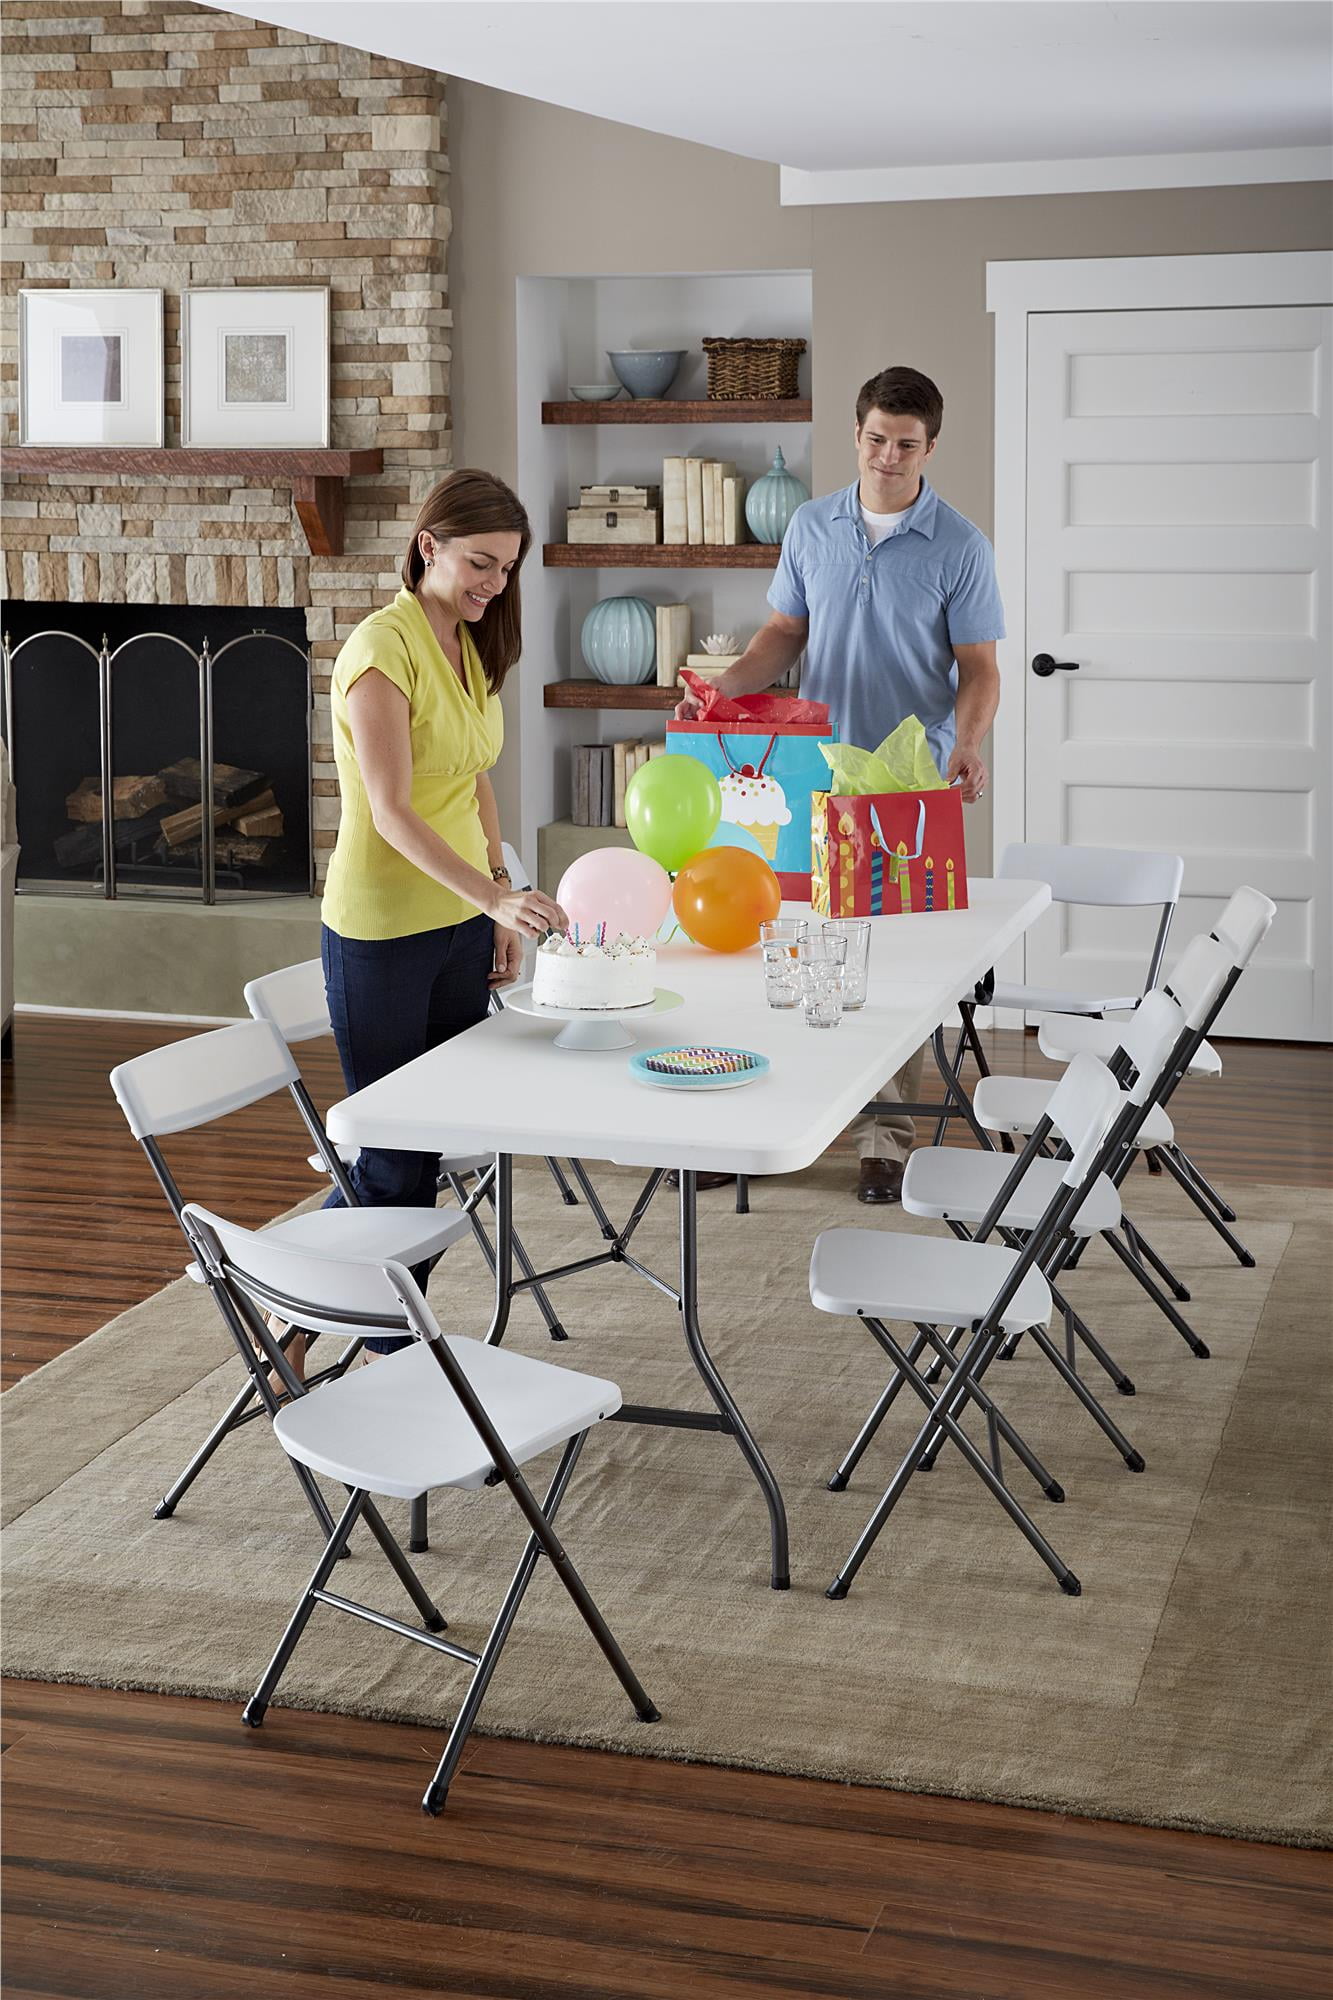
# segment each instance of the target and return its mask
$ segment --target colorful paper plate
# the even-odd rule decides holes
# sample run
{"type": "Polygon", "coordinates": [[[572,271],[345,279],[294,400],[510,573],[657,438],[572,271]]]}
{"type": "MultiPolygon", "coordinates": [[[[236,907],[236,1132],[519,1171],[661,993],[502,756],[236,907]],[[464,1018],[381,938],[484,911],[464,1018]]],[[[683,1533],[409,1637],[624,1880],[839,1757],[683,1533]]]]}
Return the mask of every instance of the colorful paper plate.
{"type": "Polygon", "coordinates": [[[641,1082],[658,1087],[690,1090],[735,1088],[755,1081],[769,1071],[770,1059],[752,1050],[719,1046],[661,1048],[637,1053],[629,1062],[631,1073],[641,1082]]]}

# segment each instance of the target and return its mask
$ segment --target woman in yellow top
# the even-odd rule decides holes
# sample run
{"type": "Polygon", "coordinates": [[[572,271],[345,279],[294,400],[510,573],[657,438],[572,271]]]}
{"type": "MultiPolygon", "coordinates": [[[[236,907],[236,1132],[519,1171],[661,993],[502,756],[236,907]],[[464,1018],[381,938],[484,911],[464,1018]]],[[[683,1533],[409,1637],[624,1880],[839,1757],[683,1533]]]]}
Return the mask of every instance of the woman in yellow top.
{"type": "MultiPolygon", "coordinates": [[[[513,982],[519,972],[523,938],[565,926],[559,906],[536,890],[515,891],[504,866],[497,806],[489,774],[500,753],[504,730],[499,690],[522,649],[518,572],[532,540],[527,515],[512,490],[487,472],[459,469],[436,486],[420,510],[402,568],[404,586],[392,603],[363,619],[341,649],[332,678],[332,720],[342,811],[323,901],[322,957],[331,1018],[347,1090],[356,1091],[485,1018],[491,989],[513,982]]],[[[435,1205],[437,1156],[363,1148],[349,1174],[364,1205],[435,1205]]],[[[403,1343],[371,1341],[383,1350],[403,1343]]]]}

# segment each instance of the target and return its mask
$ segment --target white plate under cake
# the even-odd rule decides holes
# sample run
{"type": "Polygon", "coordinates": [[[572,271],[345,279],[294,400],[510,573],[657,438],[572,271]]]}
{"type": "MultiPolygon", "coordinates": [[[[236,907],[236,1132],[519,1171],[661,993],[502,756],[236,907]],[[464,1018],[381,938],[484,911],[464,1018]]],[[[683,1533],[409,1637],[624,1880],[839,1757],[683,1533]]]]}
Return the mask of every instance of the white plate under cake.
{"type": "Polygon", "coordinates": [[[545,940],[534,955],[532,998],[534,1005],[571,1010],[607,1012],[652,1005],[656,989],[656,949],[651,939],[621,933],[613,940],[578,940],[571,934],[554,934],[545,940]]]}

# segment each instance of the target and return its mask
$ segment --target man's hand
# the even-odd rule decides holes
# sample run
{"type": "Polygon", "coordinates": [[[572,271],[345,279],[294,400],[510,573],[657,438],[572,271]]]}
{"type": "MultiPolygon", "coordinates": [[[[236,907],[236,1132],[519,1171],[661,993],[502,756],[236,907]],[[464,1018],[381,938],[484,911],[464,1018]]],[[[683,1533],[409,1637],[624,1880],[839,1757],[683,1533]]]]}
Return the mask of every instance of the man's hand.
{"type": "Polygon", "coordinates": [[[686,690],[674,711],[674,719],[681,721],[693,721],[701,714],[701,702],[692,692],[686,690]]]}
{"type": "Polygon", "coordinates": [[[987,780],[986,767],[978,751],[957,744],[951,755],[945,780],[950,784],[958,782],[963,803],[974,803],[983,796],[987,780]]]}
{"type": "Polygon", "coordinates": [[[494,930],[494,962],[488,981],[490,988],[494,989],[515,983],[521,973],[522,963],[523,937],[517,930],[502,927],[497,924],[494,930]]]}

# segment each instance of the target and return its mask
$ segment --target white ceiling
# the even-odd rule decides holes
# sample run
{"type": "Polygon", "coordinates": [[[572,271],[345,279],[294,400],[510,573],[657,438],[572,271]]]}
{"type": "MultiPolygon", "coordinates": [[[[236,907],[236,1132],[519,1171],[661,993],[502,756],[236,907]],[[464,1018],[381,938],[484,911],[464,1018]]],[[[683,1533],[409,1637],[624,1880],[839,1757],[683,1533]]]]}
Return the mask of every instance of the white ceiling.
{"type": "Polygon", "coordinates": [[[1318,0],[859,0],[369,0],[233,0],[234,11],[557,105],[781,165],[785,200],[850,200],[936,193],[1020,192],[1041,188],[1312,178],[1328,173],[1333,132],[1333,8],[1318,0]]]}

